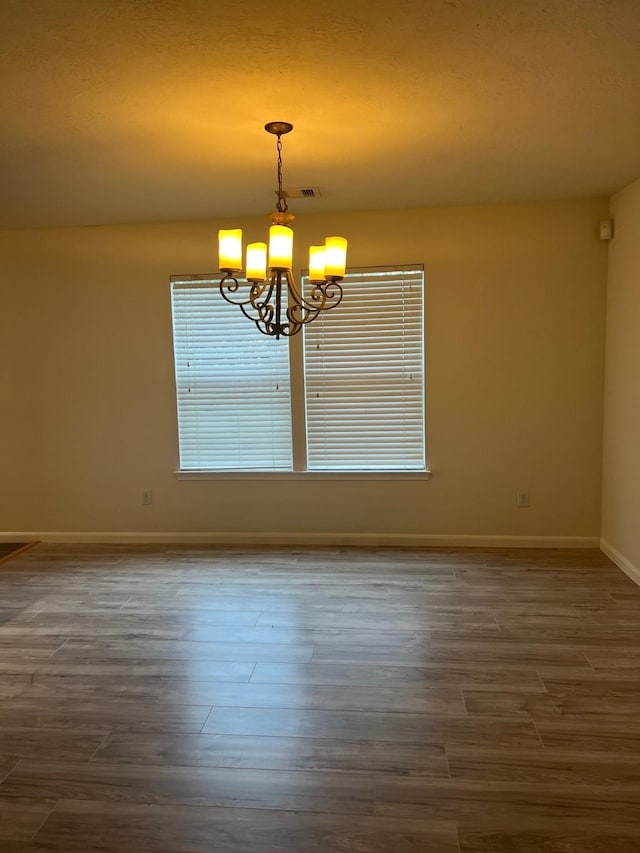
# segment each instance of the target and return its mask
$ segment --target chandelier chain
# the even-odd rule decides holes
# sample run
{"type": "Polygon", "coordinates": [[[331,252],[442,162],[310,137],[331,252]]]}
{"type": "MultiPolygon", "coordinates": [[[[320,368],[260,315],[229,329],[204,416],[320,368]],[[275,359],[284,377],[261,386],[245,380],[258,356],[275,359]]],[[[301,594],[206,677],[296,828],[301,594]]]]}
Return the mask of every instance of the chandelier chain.
{"type": "Polygon", "coordinates": [[[278,212],[288,212],[288,207],[285,195],[282,188],[282,143],[280,134],[277,135],[277,163],[278,185],[278,191],[277,193],[278,197],[277,208],[278,212]]]}

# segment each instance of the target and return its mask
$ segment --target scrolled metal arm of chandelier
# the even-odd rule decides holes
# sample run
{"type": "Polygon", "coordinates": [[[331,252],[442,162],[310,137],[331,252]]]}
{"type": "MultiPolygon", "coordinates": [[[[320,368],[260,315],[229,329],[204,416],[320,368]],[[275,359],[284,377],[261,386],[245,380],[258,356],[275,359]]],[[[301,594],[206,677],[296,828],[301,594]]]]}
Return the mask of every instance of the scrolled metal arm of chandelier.
{"type": "Polygon", "coordinates": [[[242,270],[242,233],[240,229],[219,231],[219,246],[220,270],[223,274],[219,287],[225,301],[240,307],[246,317],[254,322],[261,333],[277,339],[296,335],[304,325],[316,319],[321,312],[337,307],[342,300],[343,292],[340,282],[345,272],[347,241],[341,237],[328,237],[324,246],[311,246],[310,251],[309,274],[309,288],[306,297],[291,273],[292,263],[293,231],[290,226],[295,217],[288,212],[286,196],[282,188],[282,151],[281,136],[291,131],[293,126],[285,122],[271,122],[264,126],[267,131],[277,136],[277,155],[278,197],[277,210],[272,213],[267,268],[267,244],[255,243],[247,245],[246,267],[247,291],[236,275],[242,270]]]}
{"type": "Polygon", "coordinates": [[[268,336],[277,338],[292,336],[299,332],[302,326],[314,320],[322,311],[337,307],[342,300],[343,290],[338,280],[311,283],[307,300],[300,293],[289,270],[272,270],[268,279],[263,282],[250,282],[248,295],[245,299],[240,292],[242,285],[233,275],[224,275],[220,282],[220,293],[227,302],[239,306],[246,317],[255,323],[259,331],[268,336]],[[287,290],[286,296],[284,290],[285,286],[287,290]]]}

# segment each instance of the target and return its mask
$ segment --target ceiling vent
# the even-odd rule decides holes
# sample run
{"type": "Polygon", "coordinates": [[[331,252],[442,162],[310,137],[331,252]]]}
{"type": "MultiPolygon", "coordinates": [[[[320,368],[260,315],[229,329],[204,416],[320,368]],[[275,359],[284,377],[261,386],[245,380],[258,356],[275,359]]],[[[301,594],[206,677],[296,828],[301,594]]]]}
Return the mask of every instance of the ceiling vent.
{"type": "Polygon", "coordinates": [[[315,198],[321,195],[320,189],[317,187],[299,187],[297,188],[292,188],[283,190],[283,193],[286,198],[315,198]]]}

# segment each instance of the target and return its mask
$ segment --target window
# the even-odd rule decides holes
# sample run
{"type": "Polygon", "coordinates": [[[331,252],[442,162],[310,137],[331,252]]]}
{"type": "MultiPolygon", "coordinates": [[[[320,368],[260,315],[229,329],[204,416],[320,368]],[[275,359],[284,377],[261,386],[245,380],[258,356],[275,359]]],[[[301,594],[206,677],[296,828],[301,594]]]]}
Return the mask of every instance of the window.
{"type": "Polygon", "coordinates": [[[343,281],[344,297],[340,306],[319,316],[294,339],[276,341],[261,334],[237,307],[228,305],[219,295],[217,281],[211,277],[171,277],[180,463],[180,471],[425,471],[423,267],[350,270],[343,281]]]}

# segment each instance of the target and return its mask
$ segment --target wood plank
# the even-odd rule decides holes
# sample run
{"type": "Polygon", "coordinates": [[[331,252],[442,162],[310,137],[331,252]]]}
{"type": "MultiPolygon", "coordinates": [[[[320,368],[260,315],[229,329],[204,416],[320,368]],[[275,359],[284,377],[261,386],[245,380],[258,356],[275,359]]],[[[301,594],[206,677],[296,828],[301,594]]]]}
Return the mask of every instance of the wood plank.
{"type": "Polygon", "coordinates": [[[41,658],[20,661],[18,657],[13,660],[0,662],[0,670],[9,674],[29,674],[34,676],[33,683],[44,683],[47,678],[61,678],[75,679],[78,684],[84,683],[91,684],[94,677],[100,680],[101,685],[108,688],[109,680],[116,691],[119,684],[131,680],[166,677],[199,680],[247,682],[254,670],[255,664],[251,661],[213,661],[205,659],[188,659],[180,658],[165,660],[161,658],[133,659],[110,658],[104,659],[88,656],[83,658],[50,658],[45,660],[41,658]]]}
{"type": "Polygon", "coordinates": [[[80,732],[15,727],[11,728],[0,728],[0,753],[10,757],[61,760],[88,760],[104,741],[104,733],[98,732],[80,732]]]}
{"type": "Polygon", "coordinates": [[[23,760],[5,779],[0,789],[3,796],[53,800],[69,799],[174,805],[189,805],[355,814],[372,814],[374,807],[374,779],[372,775],[330,772],[202,767],[158,766],[136,766],[132,764],[53,762],[23,760]]]}
{"type": "Polygon", "coordinates": [[[317,711],[251,708],[214,708],[203,728],[204,733],[290,737],[309,737],[354,740],[359,739],[406,743],[463,743],[481,745],[489,735],[495,745],[530,746],[541,745],[535,727],[528,720],[506,720],[502,718],[451,714],[438,716],[409,714],[337,711],[317,711]]]}
{"type": "Polygon", "coordinates": [[[308,664],[257,663],[251,678],[252,683],[315,685],[335,685],[388,686],[403,689],[422,684],[431,687],[472,687],[496,690],[524,690],[546,692],[535,669],[530,669],[517,662],[505,665],[471,664],[439,662],[421,666],[404,666],[361,664],[328,664],[312,662],[308,664]]]}
{"type": "Polygon", "coordinates": [[[376,814],[394,817],[456,821],[461,830],[510,828],[525,830],[544,830],[551,821],[555,830],[590,829],[610,831],[620,827],[640,836],[638,817],[640,809],[640,787],[566,785],[505,782],[449,780],[434,780],[394,776],[376,778],[376,814]]]}
{"type": "Polygon", "coordinates": [[[325,853],[338,850],[350,853],[414,853],[436,849],[440,853],[458,853],[457,835],[452,823],[420,820],[387,820],[376,817],[251,809],[231,809],[197,806],[166,806],[63,800],[58,805],[36,837],[37,842],[58,853],[88,853],[98,849],[106,853],[120,853],[125,845],[151,851],[179,850],[183,853],[208,853],[219,850],[232,853],[285,850],[289,853],[325,853]]]}
{"type": "Polygon", "coordinates": [[[295,661],[306,662],[311,660],[313,649],[312,645],[196,642],[162,640],[130,639],[114,639],[78,640],[72,639],[65,643],[53,656],[57,659],[71,657],[89,658],[94,656],[104,660],[112,658],[123,660],[131,658],[139,660],[159,658],[163,660],[248,661],[295,661]]]}
{"type": "Polygon", "coordinates": [[[575,694],[571,692],[564,694],[560,691],[551,691],[546,695],[531,693],[493,693],[489,691],[463,690],[466,710],[473,714],[487,714],[497,716],[526,716],[536,721],[560,719],[567,721],[573,720],[586,722],[591,721],[605,726],[608,722],[621,723],[621,717],[633,722],[638,716],[638,696],[632,692],[622,696],[601,695],[597,690],[590,693],[575,694]]]}
{"type": "Polygon", "coordinates": [[[92,762],[128,763],[145,765],[194,766],[284,770],[305,770],[356,773],[364,772],[424,776],[447,779],[449,773],[444,746],[439,743],[425,742],[407,744],[395,742],[351,741],[343,739],[261,736],[157,734],[112,734],[92,757],[92,762]]]}
{"type": "Polygon", "coordinates": [[[138,731],[161,732],[179,731],[196,733],[200,732],[211,710],[210,705],[182,704],[160,704],[140,701],[128,702],[109,701],[103,694],[93,701],[70,699],[52,702],[50,698],[7,700],[0,705],[0,731],[14,727],[41,729],[71,730],[77,732],[115,732],[138,731]]]}
{"type": "Polygon", "coordinates": [[[596,831],[585,831],[576,826],[570,833],[542,831],[534,833],[515,830],[509,833],[461,832],[459,836],[461,853],[637,853],[640,840],[638,836],[624,837],[617,835],[609,835],[596,831]]]}
{"type": "Polygon", "coordinates": [[[621,718],[608,719],[604,724],[599,720],[587,722],[561,719],[556,721],[538,720],[536,726],[544,745],[549,748],[575,750],[586,752],[596,751],[617,752],[636,755],[640,754],[640,718],[621,718]]]}
{"type": "Polygon", "coordinates": [[[542,785],[567,784],[601,786],[640,785],[640,756],[613,753],[572,751],[557,749],[529,750],[493,747],[472,747],[449,745],[446,750],[452,779],[458,779],[497,782],[534,782],[542,785]]]}

